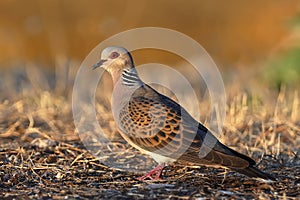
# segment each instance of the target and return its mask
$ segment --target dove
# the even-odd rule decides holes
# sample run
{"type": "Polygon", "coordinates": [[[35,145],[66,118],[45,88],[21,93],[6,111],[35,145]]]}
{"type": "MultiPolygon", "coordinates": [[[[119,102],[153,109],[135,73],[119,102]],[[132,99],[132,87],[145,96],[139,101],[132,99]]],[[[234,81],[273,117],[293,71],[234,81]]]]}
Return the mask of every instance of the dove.
{"type": "Polygon", "coordinates": [[[270,181],[276,180],[274,177],[258,169],[254,160],[247,156],[242,154],[223,144],[213,135],[211,131],[195,119],[180,105],[170,98],[160,93],[142,81],[138,75],[133,59],[129,51],[123,47],[111,46],[105,48],[101,53],[101,59],[91,67],[95,69],[99,67],[103,68],[111,75],[114,86],[112,98],[112,105],[113,115],[121,135],[130,145],[144,153],[150,155],[159,165],[138,180],[147,180],[145,179],[157,180],[161,179],[162,172],[165,166],[175,161],[186,163],[193,165],[201,165],[227,168],[250,177],[270,181]]]}

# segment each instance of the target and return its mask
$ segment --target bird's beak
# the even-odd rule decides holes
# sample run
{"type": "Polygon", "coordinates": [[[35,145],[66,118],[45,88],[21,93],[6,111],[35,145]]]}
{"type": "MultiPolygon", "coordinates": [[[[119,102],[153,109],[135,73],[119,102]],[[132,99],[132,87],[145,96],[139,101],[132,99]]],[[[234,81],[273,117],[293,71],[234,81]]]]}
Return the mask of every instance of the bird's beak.
{"type": "Polygon", "coordinates": [[[104,59],[102,59],[100,60],[95,64],[92,66],[92,68],[93,70],[99,67],[103,67],[105,70],[105,66],[107,66],[103,64],[108,60],[104,59]]]}

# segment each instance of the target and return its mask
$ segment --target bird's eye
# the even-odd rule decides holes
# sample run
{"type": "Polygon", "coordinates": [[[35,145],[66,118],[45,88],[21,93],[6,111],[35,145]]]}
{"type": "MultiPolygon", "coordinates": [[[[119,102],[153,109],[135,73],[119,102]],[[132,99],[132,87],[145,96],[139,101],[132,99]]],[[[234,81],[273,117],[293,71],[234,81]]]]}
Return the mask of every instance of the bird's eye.
{"type": "Polygon", "coordinates": [[[109,57],[109,58],[114,59],[118,57],[119,55],[119,53],[117,52],[112,52],[109,57]]]}

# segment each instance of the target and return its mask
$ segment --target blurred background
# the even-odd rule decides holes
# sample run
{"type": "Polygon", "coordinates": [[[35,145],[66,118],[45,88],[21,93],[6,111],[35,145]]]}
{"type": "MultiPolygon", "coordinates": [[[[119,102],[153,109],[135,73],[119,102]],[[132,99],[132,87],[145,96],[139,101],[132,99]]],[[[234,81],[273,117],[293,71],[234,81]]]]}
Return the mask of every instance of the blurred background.
{"type": "MultiPolygon", "coordinates": [[[[227,1],[218,0],[212,1],[193,0],[186,2],[178,0],[164,1],[152,0],[110,1],[106,0],[96,1],[83,1],[57,0],[47,1],[29,0],[25,2],[13,0],[1,0],[0,5],[0,65],[1,69],[0,82],[1,99],[32,89],[55,89],[61,92],[68,91],[72,88],[72,81],[81,62],[96,45],[105,39],[120,32],[138,27],[151,26],[169,28],[183,33],[191,37],[200,43],[214,59],[221,71],[226,84],[233,85],[238,79],[241,85],[249,85],[249,77],[253,77],[260,87],[263,84],[279,91],[282,85],[294,88],[298,88],[300,77],[300,2],[296,0],[241,1],[237,0],[227,1]]],[[[176,61],[172,56],[159,52],[143,51],[134,55],[137,64],[153,62],[153,57],[157,61],[171,65],[176,61]]]]}

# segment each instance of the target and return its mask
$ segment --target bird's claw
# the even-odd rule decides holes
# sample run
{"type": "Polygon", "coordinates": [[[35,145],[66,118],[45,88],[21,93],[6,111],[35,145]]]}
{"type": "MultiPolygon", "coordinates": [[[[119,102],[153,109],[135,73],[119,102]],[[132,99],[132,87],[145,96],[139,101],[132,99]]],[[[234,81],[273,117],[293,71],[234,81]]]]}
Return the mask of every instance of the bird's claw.
{"type": "Polygon", "coordinates": [[[163,170],[165,166],[165,164],[159,164],[159,165],[150,171],[146,174],[138,178],[137,179],[141,181],[145,181],[146,179],[155,180],[162,180],[161,175],[163,170]]]}

